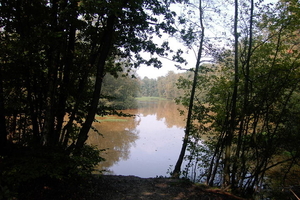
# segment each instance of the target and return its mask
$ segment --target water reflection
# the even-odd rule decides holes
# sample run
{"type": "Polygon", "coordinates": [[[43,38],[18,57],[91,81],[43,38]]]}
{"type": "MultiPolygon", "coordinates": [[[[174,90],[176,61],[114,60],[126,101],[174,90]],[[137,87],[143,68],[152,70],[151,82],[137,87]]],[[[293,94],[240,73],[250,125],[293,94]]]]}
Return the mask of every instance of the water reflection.
{"type": "Polygon", "coordinates": [[[181,147],[183,134],[183,129],[185,125],[184,118],[179,116],[178,107],[175,103],[168,101],[158,101],[154,102],[146,102],[142,103],[138,110],[126,110],[125,112],[136,115],[136,117],[127,118],[123,117],[113,118],[102,118],[102,122],[94,125],[103,135],[103,137],[91,131],[88,143],[96,145],[102,149],[108,148],[108,150],[104,152],[102,156],[106,158],[106,161],[100,164],[100,169],[107,169],[111,174],[124,175],[134,175],[142,177],[146,177],[165,176],[170,165],[174,165],[177,159],[181,147]]]}
{"type": "Polygon", "coordinates": [[[185,126],[185,122],[183,117],[179,116],[179,112],[178,109],[183,109],[183,107],[178,105],[173,102],[169,101],[154,101],[152,102],[140,102],[140,107],[137,112],[143,114],[144,116],[151,115],[155,115],[157,116],[156,120],[160,121],[161,120],[165,120],[165,123],[168,128],[175,126],[179,128],[183,128],[185,126]]]}
{"type": "Polygon", "coordinates": [[[94,123],[93,125],[102,135],[102,136],[97,133],[93,131],[90,131],[89,136],[88,143],[96,146],[100,149],[106,149],[106,151],[102,152],[101,156],[107,160],[99,164],[99,169],[106,169],[108,168],[120,160],[128,160],[130,152],[129,151],[130,147],[135,144],[135,141],[138,137],[138,130],[136,130],[136,126],[139,124],[139,120],[137,120],[133,117],[119,117],[115,118],[109,117],[105,117],[101,118],[97,118],[102,122],[100,123],[94,123]]]}

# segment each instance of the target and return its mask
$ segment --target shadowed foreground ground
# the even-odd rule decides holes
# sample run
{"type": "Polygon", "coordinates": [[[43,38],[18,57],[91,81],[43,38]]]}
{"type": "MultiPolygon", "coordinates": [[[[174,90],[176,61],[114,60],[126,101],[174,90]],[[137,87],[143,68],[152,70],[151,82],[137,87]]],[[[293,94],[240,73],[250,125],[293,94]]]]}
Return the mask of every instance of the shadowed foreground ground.
{"type": "Polygon", "coordinates": [[[149,200],[176,200],[185,199],[210,200],[234,200],[241,199],[230,194],[217,189],[209,189],[203,186],[193,184],[187,181],[181,180],[162,178],[141,178],[133,176],[118,176],[106,175],[97,178],[93,180],[92,193],[91,199],[94,200],[102,199],[105,200],[119,200],[123,199],[128,200],[134,200],[138,199],[149,200]]]}

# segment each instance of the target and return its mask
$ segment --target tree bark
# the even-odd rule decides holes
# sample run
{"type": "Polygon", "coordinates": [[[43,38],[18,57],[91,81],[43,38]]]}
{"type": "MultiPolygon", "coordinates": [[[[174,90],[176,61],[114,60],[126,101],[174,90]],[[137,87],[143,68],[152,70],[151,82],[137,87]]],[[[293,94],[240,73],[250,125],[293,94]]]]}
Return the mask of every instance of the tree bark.
{"type": "Polygon", "coordinates": [[[76,23],[77,17],[77,1],[71,3],[72,13],[70,16],[70,23],[68,39],[68,45],[67,43],[64,59],[65,66],[63,72],[63,77],[61,89],[59,97],[59,101],[57,106],[58,108],[56,129],[53,136],[53,144],[55,144],[59,143],[59,139],[62,133],[63,133],[62,129],[64,118],[66,113],[66,109],[67,97],[69,96],[68,92],[68,88],[70,88],[70,76],[71,70],[73,67],[73,62],[75,49],[76,29],[74,23],[76,23]]]}
{"type": "MultiPolygon", "coordinates": [[[[234,36],[235,40],[234,47],[235,52],[234,59],[234,85],[232,97],[231,101],[230,118],[227,131],[226,130],[225,143],[224,165],[224,168],[223,187],[227,187],[231,185],[232,183],[230,180],[231,169],[230,171],[231,165],[232,143],[233,138],[236,124],[236,113],[237,95],[239,79],[239,71],[238,66],[239,65],[238,58],[239,60],[238,53],[238,42],[239,34],[237,29],[238,21],[238,0],[235,0],[235,4],[234,25],[234,36]]],[[[236,172],[231,172],[234,173],[236,172]]]]}
{"type": "Polygon", "coordinates": [[[3,84],[2,67],[3,67],[1,64],[0,69],[0,153],[3,153],[5,147],[7,143],[7,132],[6,125],[5,114],[4,97],[3,84]]]}
{"type": "Polygon", "coordinates": [[[95,115],[97,111],[98,103],[100,98],[100,94],[103,80],[105,63],[109,55],[113,42],[113,37],[115,30],[114,31],[114,26],[116,19],[116,15],[112,14],[108,17],[107,21],[107,25],[104,34],[102,38],[101,44],[97,53],[99,56],[97,64],[96,63],[97,70],[95,86],[91,103],[86,119],[82,127],[75,145],[75,151],[80,151],[88,137],[88,133],[93,122],[95,115]]]}
{"type": "Polygon", "coordinates": [[[254,0],[251,0],[250,5],[250,12],[249,33],[249,37],[247,54],[244,72],[245,79],[244,80],[244,98],[242,115],[240,119],[240,125],[238,137],[237,142],[237,146],[235,156],[233,163],[232,172],[233,170],[232,177],[232,184],[233,190],[235,189],[237,180],[236,179],[238,172],[239,165],[240,165],[238,161],[240,159],[241,153],[243,156],[243,152],[241,152],[242,146],[242,138],[248,131],[248,130],[244,124],[247,124],[245,116],[248,116],[249,114],[248,106],[249,102],[249,87],[250,77],[249,79],[250,73],[250,61],[252,52],[253,28],[253,18],[254,4],[254,0]]]}
{"type": "Polygon", "coordinates": [[[172,173],[173,178],[179,178],[181,167],[183,161],[189,138],[191,126],[193,107],[195,92],[197,83],[198,73],[200,66],[201,59],[203,47],[204,34],[203,15],[202,0],[200,0],[199,3],[200,24],[201,30],[200,46],[199,47],[197,56],[197,60],[195,68],[193,83],[191,93],[188,111],[186,127],[183,143],[179,157],[177,161],[174,169],[172,173]]]}

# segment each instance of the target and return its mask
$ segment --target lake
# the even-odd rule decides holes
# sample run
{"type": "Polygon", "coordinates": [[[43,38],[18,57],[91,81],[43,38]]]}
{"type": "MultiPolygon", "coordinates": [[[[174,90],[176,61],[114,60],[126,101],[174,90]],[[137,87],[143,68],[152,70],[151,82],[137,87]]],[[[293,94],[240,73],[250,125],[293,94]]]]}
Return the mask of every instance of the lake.
{"type": "Polygon", "coordinates": [[[182,139],[184,135],[185,117],[179,115],[178,105],[171,101],[151,101],[149,102],[139,102],[139,109],[123,110],[124,113],[134,114],[136,117],[126,117],[110,116],[96,118],[101,121],[93,125],[103,136],[91,130],[89,136],[88,143],[96,146],[100,149],[108,149],[100,154],[107,160],[100,163],[99,168],[107,171],[103,174],[124,175],[135,175],[143,178],[161,176],[169,176],[168,170],[173,169],[180,152],[182,143],[182,139]]]}

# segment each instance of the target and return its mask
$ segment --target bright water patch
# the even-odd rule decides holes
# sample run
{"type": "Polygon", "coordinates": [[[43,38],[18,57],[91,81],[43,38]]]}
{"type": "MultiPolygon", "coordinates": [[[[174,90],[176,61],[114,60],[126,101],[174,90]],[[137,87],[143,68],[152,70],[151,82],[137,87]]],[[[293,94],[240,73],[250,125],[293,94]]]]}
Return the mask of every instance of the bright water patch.
{"type": "Polygon", "coordinates": [[[182,139],[184,135],[184,126],[185,124],[184,117],[180,116],[178,111],[178,107],[175,103],[168,101],[159,101],[155,102],[151,102],[136,110],[127,110],[131,114],[135,114],[137,117],[126,118],[126,120],[119,120],[111,121],[103,119],[101,123],[94,125],[102,135],[103,134],[104,138],[95,135],[96,133],[90,133],[89,143],[96,145],[101,149],[109,149],[101,155],[108,160],[100,164],[99,168],[107,170],[109,174],[122,175],[133,175],[145,178],[149,177],[164,176],[170,176],[167,172],[171,165],[174,166],[179,155],[182,143],[182,139]]]}

